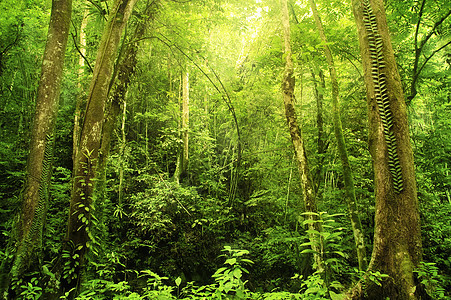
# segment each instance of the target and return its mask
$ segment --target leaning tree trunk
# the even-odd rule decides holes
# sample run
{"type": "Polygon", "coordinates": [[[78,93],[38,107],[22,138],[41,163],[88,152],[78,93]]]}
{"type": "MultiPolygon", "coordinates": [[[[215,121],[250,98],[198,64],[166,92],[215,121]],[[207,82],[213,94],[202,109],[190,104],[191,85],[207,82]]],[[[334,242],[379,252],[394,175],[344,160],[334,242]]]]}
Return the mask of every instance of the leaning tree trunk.
{"type": "Polygon", "coordinates": [[[332,109],[334,133],[336,138],[338,151],[339,153],[342,166],[346,193],[346,201],[348,209],[348,212],[352,227],[358,260],[359,270],[364,270],[367,266],[366,250],[364,240],[364,236],[361,221],[358,212],[357,201],[355,193],[354,183],[345,142],[340,114],[339,99],[339,89],[338,78],[332,54],[328,45],[327,38],[325,34],[321,19],[317,10],[316,4],[314,0],[309,0],[315,21],[317,27],[322,41],[324,45],[324,49],[329,68],[332,84],[332,109]]]}
{"type": "Polygon", "coordinates": [[[41,75],[36,102],[36,109],[33,124],[27,164],[27,172],[22,201],[22,209],[17,227],[17,248],[10,274],[13,280],[21,278],[29,271],[40,271],[40,259],[43,229],[49,197],[49,188],[52,170],[52,165],[54,133],[58,109],[60,89],[65,54],[71,18],[72,0],[53,0],[46,46],[43,58],[41,75]]]}
{"type": "MultiPolygon", "coordinates": [[[[284,42],[285,67],[282,84],[282,88],[285,111],[288,126],[295,152],[300,178],[302,188],[305,211],[313,214],[307,214],[307,218],[312,222],[308,222],[309,229],[313,232],[321,232],[322,229],[315,215],[317,212],[314,189],[307,160],[303,139],[298,124],[294,104],[294,98],[295,82],[293,62],[291,57],[292,53],[291,46],[291,41],[289,18],[287,0],[281,0],[282,12],[282,19],[284,42]]],[[[324,263],[322,260],[321,250],[318,241],[319,237],[310,234],[310,240],[314,254],[314,259],[318,272],[323,273],[324,269],[324,263]]]]}
{"type": "MultiPolygon", "coordinates": [[[[125,130],[126,106],[126,95],[130,83],[135,72],[139,44],[146,30],[146,28],[153,19],[159,7],[159,0],[154,0],[148,4],[141,16],[146,16],[140,20],[136,26],[134,33],[129,37],[127,42],[123,42],[123,46],[119,57],[119,61],[113,75],[114,81],[110,86],[108,94],[109,99],[106,110],[104,124],[102,128],[102,138],[100,152],[101,154],[98,167],[98,174],[99,178],[97,182],[96,200],[102,203],[105,195],[106,173],[106,165],[110,149],[110,144],[114,129],[116,128],[116,120],[122,109],[121,135],[122,135],[120,146],[121,164],[121,170],[124,163],[126,137],[125,130]]],[[[123,198],[123,188],[120,179],[118,198],[119,207],[123,198]]],[[[120,178],[124,176],[123,172],[120,178]]]]}
{"type": "Polygon", "coordinates": [[[121,36],[125,25],[130,17],[133,7],[137,0],[117,0],[112,7],[107,24],[103,33],[96,59],[96,63],[89,91],[83,124],[81,128],[80,139],[78,145],[79,149],[74,161],[73,182],[67,232],[63,249],[63,257],[62,288],[64,292],[71,291],[71,297],[75,295],[80,281],[80,273],[83,266],[85,255],[90,247],[96,242],[87,243],[93,238],[89,230],[91,219],[92,203],[97,173],[98,162],[101,157],[100,149],[102,136],[102,130],[104,119],[104,111],[112,78],[114,65],[121,36]]]}
{"type": "Polygon", "coordinates": [[[376,202],[374,243],[372,255],[368,270],[388,274],[389,278],[383,281],[381,286],[367,282],[356,286],[350,295],[352,299],[414,299],[419,299],[419,289],[413,271],[422,259],[422,254],[417,193],[415,178],[413,156],[410,140],[405,101],[400,78],[397,68],[387,26],[383,0],[353,0],[353,11],[357,25],[367,93],[369,128],[369,147],[373,160],[376,202]]]}

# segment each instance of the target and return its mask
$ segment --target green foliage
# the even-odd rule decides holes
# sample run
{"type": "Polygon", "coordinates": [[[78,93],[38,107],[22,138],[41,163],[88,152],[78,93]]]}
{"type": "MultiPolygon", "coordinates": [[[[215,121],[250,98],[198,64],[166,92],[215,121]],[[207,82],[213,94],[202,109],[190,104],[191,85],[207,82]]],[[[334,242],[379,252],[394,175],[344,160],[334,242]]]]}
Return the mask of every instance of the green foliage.
{"type": "Polygon", "coordinates": [[[77,250],[73,244],[73,243],[68,244],[70,245],[69,249],[63,249],[61,256],[62,260],[63,258],[64,263],[62,271],[62,278],[68,282],[70,283],[71,282],[77,280],[76,268],[80,267],[79,266],[79,254],[75,252],[77,251],[77,250]]]}
{"type": "Polygon", "coordinates": [[[10,289],[6,295],[10,297],[14,297],[22,299],[33,300],[40,299],[43,291],[36,273],[32,274],[25,274],[29,276],[22,276],[23,278],[14,277],[11,281],[10,289]]]}
{"type": "MultiPolygon", "coordinates": [[[[174,280],[175,286],[166,284],[170,278],[161,276],[149,270],[141,271],[138,277],[146,280],[143,288],[139,291],[132,291],[128,282],[122,281],[116,283],[106,280],[94,279],[84,284],[84,291],[76,298],[77,300],[88,299],[159,299],[163,300],[168,299],[206,299],[210,300],[233,299],[260,299],[264,300],[297,299],[330,299],[326,296],[327,292],[319,275],[313,275],[302,281],[302,293],[277,292],[265,293],[259,293],[251,292],[245,285],[247,281],[243,281],[243,275],[250,273],[244,266],[254,264],[251,260],[245,258],[250,252],[246,250],[234,249],[229,246],[224,246],[224,254],[220,256],[225,258],[224,267],[219,268],[212,276],[216,283],[203,286],[197,286],[192,282],[184,283],[179,276],[174,280]]],[[[294,280],[301,280],[302,276],[297,275],[292,278],[294,280]]],[[[336,295],[331,299],[339,299],[336,295]]],[[[60,299],[65,299],[64,296],[60,299]]]]}
{"type": "Polygon", "coordinates": [[[224,246],[223,252],[225,252],[224,256],[228,259],[223,263],[227,266],[218,269],[212,277],[216,279],[215,280],[218,286],[214,295],[220,299],[223,297],[227,298],[227,295],[233,294],[235,296],[231,298],[236,298],[241,299],[246,298],[247,291],[244,286],[246,282],[242,278],[244,274],[250,272],[243,266],[253,264],[253,261],[242,257],[250,252],[246,250],[239,250],[233,249],[229,246],[224,246]]]}
{"type": "Polygon", "coordinates": [[[315,219],[307,219],[303,221],[303,225],[314,223],[321,223],[322,231],[311,229],[306,230],[307,236],[303,237],[308,240],[300,245],[306,248],[300,253],[314,253],[319,255],[326,266],[330,269],[339,269],[340,262],[340,258],[346,258],[346,256],[341,250],[342,246],[340,244],[341,239],[342,241],[343,229],[334,219],[335,217],[342,216],[342,214],[336,214],[330,215],[326,212],[315,213],[313,212],[307,212],[302,215],[315,216],[315,219]],[[319,253],[311,249],[314,244],[316,249],[320,249],[319,253]],[[313,236],[313,241],[311,237],[311,236],[313,236]]]}
{"type": "Polygon", "coordinates": [[[42,288],[37,285],[38,283],[38,279],[36,278],[32,278],[29,282],[20,285],[21,290],[22,290],[19,295],[23,299],[31,300],[35,300],[39,299],[42,295],[42,288]]]}
{"type": "Polygon", "coordinates": [[[382,272],[369,270],[365,271],[363,270],[359,270],[356,268],[354,268],[354,272],[361,281],[362,279],[362,284],[365,285],[370,283],[375,284],[379,286],[382,286],[382,281],[387,279],[388,277],[389,279],[389,275],[381,273],[382,272]]]}
{"type": "Polygon", "coordinates": [[[422,285],[426,286],[426,292],[434,299],[447,299],[448,297],[445,289],[446,283],[446,277],[440,274],[439,270],[434,263],[421,262],[419,268],[413,272],[415,272],[422,285]]]}
{"type": "MultiPolygon", "coordinates": [[[[356,264],[349,221],[338,213],[346,210],[343,202],[343,181],[335,147],[331,142],[330,104],[326,95],[323,105],[325,153],[318,154],[316,108],[310,68],[316,73],[326,67],[313,22],[306,3],[293,3],[292,12],[300,22],[293,27],[293,54],[297,75],[296,110],[302,114],[302,130],[306,137],[306,148],[312,170],[321,172],[316,181],[320,210],[330,212],[319,215],[324,232],[306,232],[303,227],[301,192],[280,95],[280,75],[283,68],[282,40],[278,31],[280,19],[277,1],[214,1],[162,2],[139,47],[135,74],[128,90],[125,130],[127,143],[122,153],[120,133],[113,135],[104,189],[98,194],[93,207],[79,207],[96,213],[97,220],[78,214],[85,226],[91,222],[91,243],[79,299],[302,299],[339,298],[343,288],[362,278],[380,283],[386,277],[375,272],[366,276],[352,271],[356,264]],[[178,128],[180,72],[190,71],[190,93],[189,168],[180,185],[172,181],[180,141],[178,128]],[[194,64],[198,65],[219,86],[218,77],[229,94],[241,133],[242,158],[237,170],[237,134],[230,110],[207,78],[194,64]],[[306,238],[309,233],[317,237],[314,242],[322,247],[321,254],[327,265],[327,275],[313,274],[310,245],[306,238]],[[123,199],[118,199],[120,169],[124,174],[122,183],[123,199]],[[246,265],[246,258],[256,263],[246,265]]],[[[13,253],[7,246],[16,213],[20,206],[20,187],[23,180],[30,129],[50,6],[48,1],[35,0],[18,2],[0,1],[0,53],[8,47],[0,59],[0,239],[0,259],[10,261],[13,253]]],[[[449,53],[446,49],[433,57],[423,70],[417,98],[412,101],[410,114],[422,223],[424,259],[437,264],[417,272],[436,298],[440,297],[440,284],[449,295],[451,267],[450,214],[450,154],[449,53]]],[[[71,185],[73,113],[76,99],[88,88],[89,71],[78,77],[78,50],[69,42],[56,137],[55,166],[50,189],[48,214],[43,235],[43,271],[33,282],[22,282],[17,287],[30,298],[57,293],[60,277],[73,275],[77,245],[61,250],[66,228],[71,185]],[[73,262],[61,264],[62,275],[55,272],[61,255],[73,262]]],[[[367,150],[366,106],[361,102],[365,96],[358,59],[358,43],[353,33],[354,25],[348,1],[333,1],[319,3],[341,78],[343,125],[349,151],[366,239],[370,245],[374,224],[374,194],[371,158],[367,150]]],[[[412,0],[387,1],[388,16],[403,82],[408,85],[413,57],[412,38],[418,17],[418,3],[412,0]]],[[[110,2],[74,3],[72,33],[77,44],[81,19],[85,8],[89,9],[86,58],[92,65],[110,2]]],[[[420,35],[424,35],[449,4],[442,0],[425,6],[420,35]]],[[[448,18],[436,31],[423,53],[429,55],[446,41],[448,18]]],[[[130,34],[143,17],[139,1],[126,35],[130,34]]],[[[331,87],[327,85],[319,91],[328,96],[331,87]]],[[[381,41],[374,41],[372,48],[378,50],[381,41]]]]}

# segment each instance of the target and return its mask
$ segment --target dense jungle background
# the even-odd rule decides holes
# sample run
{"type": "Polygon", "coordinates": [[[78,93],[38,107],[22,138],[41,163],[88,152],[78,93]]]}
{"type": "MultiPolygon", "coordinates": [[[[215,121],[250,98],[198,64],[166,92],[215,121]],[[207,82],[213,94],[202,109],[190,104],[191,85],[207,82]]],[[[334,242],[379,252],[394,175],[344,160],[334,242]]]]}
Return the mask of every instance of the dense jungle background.
{"type": "MultiPolygon", "coordinates": [[[[0,289],[2,299],[396,299],[449,299],[451,293],[451,1],[442,0],[284,1],[256,0],[73,0],[1,0],[0,7],[0,289]],[[413,151],[416,188],[407,183],[403,148],[398,148],[406,190],[396,186],[396,174],[379,186],[376,155],[385,151],[370,138],[377,128],[370,114],[376,112],[368,97],[373,85],[366,78],[364,39],[359,46],[358,30],[377,26],[382,32],[385,17],[390,35],[384,37],[383,55],[388,58],[385,46],[390,40],[404,96],[400,99],[407,114],[408,132],[406,139],[413,151]],[[407,222],[399,221],[406,203],[398,199],[412,189],[410,201],[420,220],[421,234],[411,267],[398,255],[385,267],[377,239],[393,228],[403,228],[394,238],[404,241],[415,237],[416,218],[406,213],[407,222]],[[390,189],[389,206],[378,206],[381,190],[390,189]],[[412,279],[411,288],[396,287],[401,273],[412,279]],[[371,287],[388,287],[381,298],[372,296],[371,287]],[[382,227],[376,216],[384,213],[392,228],[382,227]],[[46,67],[60,64],[60,70],[46,76],[46,67]],[[360,27],[358,13],[361,6],[364,16],[360,27]],[[338,143],[340,127],[345,148],[338,143]],[[295,93],[284,99],[291,86],[295,93]],[[294,115],[298,123],[286,122],[294,115]]],[[[396,139],[402,139],[396,126],[398,110],[391,101],[396,139]]],[[[400,164],[389,157],[386,164],[391,170],[400,164]]],[[[387,64],[379,62],[380,69],[391,67],[387,64]]],[[[369,37],[369,53],[374,48],[369,37]]]]}

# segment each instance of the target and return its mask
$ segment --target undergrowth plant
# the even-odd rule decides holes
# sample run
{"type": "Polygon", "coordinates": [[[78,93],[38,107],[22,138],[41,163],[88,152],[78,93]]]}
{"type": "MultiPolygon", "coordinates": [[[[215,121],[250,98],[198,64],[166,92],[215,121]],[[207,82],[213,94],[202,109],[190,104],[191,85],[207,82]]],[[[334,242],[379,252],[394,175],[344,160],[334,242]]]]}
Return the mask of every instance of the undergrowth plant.
{"type": "MultiPolygon", "coordinates": [[[[313,236],[314,240],[310,240],[308,236],[304,237],[309,241],[301,244],[301,246],[306,248],[300,252],[306,254],[311,253],[319,255],[325,266],[324,271],[320,275],[323,281],[324,287],[326,291],[333,289],[337,290],[342,287],[339,282],[331,280],[333,270],[338,269],[343,260],[346,256],[340,249],[342,248],[340,244],[341,237],[343,234],[343,229],[333,218],[344,215],[342,214],[336,214],[330,215],[326,212],[315,213],[313,212],[307,212],[302,215],[312,215],[316,217],[316,219],[307,219],[303,222],[303,226],[309,223],[314,222],[320,223],[322,230],[320,231],[312,229],[307,230],[308,234],[313,236]],[[313,249],[320,249],[319,252],[312,250],[313,249]],[[317,247],[312,247],[313,244],[317,247]]],[[[317,275],[316,273],[312,279],[317,275]]]]}
{"type": "Polygon", "coordinates": [[[414,271],[416,274],[422,285],[424,285],[428,294],[434,299],[440,300],[441,299],[447,299],[445,287],[444,289],[446,278],[442,275],[441,275],[435,263],[421,262],[419,267],[414,271]]]}
{"type": "MultiPolygon", "coordinates": [[[[75,300],[132,299],[171,300],[175,299],[190,300],[238,300],[242,299],[255,300],[296,300],[313,299],[317,300],[328,299],[338,300],[342,299],[340,295],[329,291],[325,286],[322,277],[317,273],[305,278],[301,275],[292,276],[292,280],[300,281],[301,291],[297,293],[292,293],[284,291],[275,291],[263,293],[253,292],[246,286],[247,280],[244,280],[245,275],[249,273],[248,267],[255,263],[245,257],[250,254],[248,250],[234,249],[230,246],[224,246],[223,253],[220,257],[225,257],[224,266],[218,269],[212,276],[214,283],[198,286],[191,282],[185,282],[179,277],[171,282],[170,278],[161,276],[149,270],[140,271],[137,279],[145,279],[145,286],[140,289],[133,289],[128,281],[114,282],[110,280],[98,279],[91,279],[83,285],[83,290],[75,300]]],[[[65,295],[59,299],[68,299],[65,295]]],[[[98,274],[103,273],[99,270],[98,274]]]]}

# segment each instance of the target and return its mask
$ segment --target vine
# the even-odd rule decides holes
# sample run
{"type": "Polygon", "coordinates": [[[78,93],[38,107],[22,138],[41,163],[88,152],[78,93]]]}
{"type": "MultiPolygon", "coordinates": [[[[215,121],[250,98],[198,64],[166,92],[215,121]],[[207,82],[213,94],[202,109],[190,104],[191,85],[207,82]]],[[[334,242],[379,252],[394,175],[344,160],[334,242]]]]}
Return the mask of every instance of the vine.
{"type": "Polygon", "coordinates": [[[400,162],[398,155],[396,139],[393,130],[393,116],[390,108],[390,104],[386,84],[386,76],[384,71],[385,67],[385,62],[383,56],[383,41],[381,36],[378,31],[376,17],[369,1],[370,0],[362,0],[363,6],[363,20],[368,36],[369,49],[371,62],[371,75],[375,88],[375,95],[377,104],[383,127],[384,134],[387,147],[389,163],[389,169],[392,176],[394,189],[396,193],[401,193],[403,190],[403,181],[400,162]]]}

